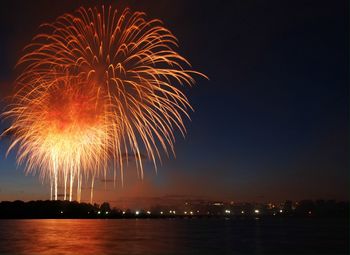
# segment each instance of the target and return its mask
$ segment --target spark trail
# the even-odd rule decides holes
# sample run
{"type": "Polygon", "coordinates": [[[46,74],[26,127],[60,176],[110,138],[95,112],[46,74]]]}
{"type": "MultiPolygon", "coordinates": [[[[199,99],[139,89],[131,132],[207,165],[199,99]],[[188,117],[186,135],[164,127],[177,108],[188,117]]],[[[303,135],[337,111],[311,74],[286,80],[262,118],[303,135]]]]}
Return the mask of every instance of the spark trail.
{"type": "Polygon", "coordinates": [[[131,154],[135,160],[139,177],[143,177],[143,151],[147,155],[147,159],[153,162],[156,170],[158,161],[161,161],[161,149],[166,155],[174,154],[175,130],[179,130],[184,136],[186,131],[183,118],[189,118],[188,111],[192,109],[186,96],[181,90],[181,86],[192,86],[195,82],[193,76],[206,76],[191,69],[190,63],[176,51],[178,45],[176,37],[166,28],[160,20],[148,20],[144,12],[132,12],[128,9],[119,12],[111,7],[103,7],[86,9],[82,7],[72,14],[64,14],[51,23],[42,25],[43,32],[35,36],[32,42],[25,49],[25,53],[16,66],[22,70],[16,81],[17,92],[13,97],[13,102],[3,115],[11,120],[11,126],[7,131],[15,134],[8,151],[17,148],[18,164],[25,164],[27,173],[37,174],[51,185],[51,199],[57,200],[59,186],[64,188],[64,199],[73,200],[73,188],[76,187],[76,200],[81,201],[82,182],[91,183],[91,201],[92,201],[94,179],[112,170],[115,176],[118,169],[123,183],[123,169],[131,154]]]}

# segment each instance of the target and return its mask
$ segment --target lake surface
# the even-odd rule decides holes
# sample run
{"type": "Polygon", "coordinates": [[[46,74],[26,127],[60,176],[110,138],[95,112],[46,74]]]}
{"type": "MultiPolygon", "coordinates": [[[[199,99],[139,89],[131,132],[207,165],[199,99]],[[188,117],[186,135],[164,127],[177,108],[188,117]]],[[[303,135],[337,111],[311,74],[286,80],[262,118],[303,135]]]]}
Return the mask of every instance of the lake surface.
{"type": "Polygon", "coordinates": [[[349,222],[345,219],[283,219],[278,219],[132,219],[100,220],[96,219],[58,220],[0,220],[0,254],[148,254],[152,255],[169,254],[263,254],[349,254],[349,222]]]}

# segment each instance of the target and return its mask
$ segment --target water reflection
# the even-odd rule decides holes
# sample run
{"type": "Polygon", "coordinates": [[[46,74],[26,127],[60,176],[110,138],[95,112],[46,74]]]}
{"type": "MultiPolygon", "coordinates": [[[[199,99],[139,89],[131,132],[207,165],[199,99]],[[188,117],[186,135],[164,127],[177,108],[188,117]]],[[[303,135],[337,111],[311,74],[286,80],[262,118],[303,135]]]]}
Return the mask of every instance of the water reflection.
{"type": "Polygon", "coordinates": [[[160,254],[252,254],[291,253],[295,254],[306,253],[317,253],[341,254],[348,253],[349,224],[343,220],[304,220],[300,219],[292,220],[260,220],[188,219],[157,219],[101,220],[64,220],[0,220],[0,254],[148,254],[155,255],[160,254]]]}
{"type": "Polygon", "coordinates": [[[169,226],[163,222],[154,220],[150,224],[149,220],[73,220],[5,220],[0,222],[0,234],[1,246],[0,250],[2,253],[31,254],[157,254],[165,248],[169,251],[176,249],[173,239],[176,229],[173,225],[169,230],[169,226]]]}

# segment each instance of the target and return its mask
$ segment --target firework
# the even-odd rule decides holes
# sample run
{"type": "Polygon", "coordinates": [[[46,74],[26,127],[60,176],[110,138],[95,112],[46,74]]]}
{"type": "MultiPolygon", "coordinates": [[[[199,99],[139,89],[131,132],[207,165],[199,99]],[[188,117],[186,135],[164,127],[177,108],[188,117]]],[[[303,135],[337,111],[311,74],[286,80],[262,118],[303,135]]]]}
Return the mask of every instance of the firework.
{"type": "Polygon", "coordinates": [[[12,120],[12,124],[8,131],[15,134],[9,149],[17,148],[18,163],[25,163],[27,173],[38,173],[42,180],[49,180],[51,187],[51,199],[57,199],[58,185],[64,188],[64,199],[72,200],[73,186],[77,188],[76,200],[80,201],[82,182],[90,183],[92,201],[94,179],[101,175],[106,175],[111,167],[115,176],[118,168],[123,182],[123,168],[131,154],[134,157],[139,175],[143,177],[143,162],[142,151],[157,169],[157,161],[161,161],[161,149],[167,155],[174,154],[175,128],[185,135],[184,117],[188,117],[188,110],[192,109],[184,93],[180,90],[181,86],[194,84],[193,75],[206,76],[191,69],[188,61],[176,52],[177,40],[171,32],[165,28],[160,20],[148,20],[143,12],[131,12],[128,8],[120,13],[111,7],[102,8],[80,8],[73,14],[65,14],[52,23],[42,25],[43,32],[34,37],[32,43],[26,47],[24,56],[19,60],[17,65],[22,71],[16,82],[18,89],[5,116],[12,120]]]}

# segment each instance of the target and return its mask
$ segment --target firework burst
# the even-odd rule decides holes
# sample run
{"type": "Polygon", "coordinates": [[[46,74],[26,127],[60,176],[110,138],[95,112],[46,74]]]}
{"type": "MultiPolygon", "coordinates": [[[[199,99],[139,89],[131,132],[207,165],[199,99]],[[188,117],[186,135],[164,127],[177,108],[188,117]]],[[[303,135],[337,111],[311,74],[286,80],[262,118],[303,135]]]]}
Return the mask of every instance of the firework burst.
{"type": "Polygon", "coordinates": [[[156,169],[157,160],[161,160],[160,148],[167,154],[174,153],[174,129],[179,130],[184,136],[185,132],[183,117],[188,117],[188,111],[191,107],[185,95],[176,85],[194,85],[193,75],[205,76],[198,72],[191,70],[189,62],[176,52],[177,40],[173,34],[165,28],[160,20],[148,20],[143,12],[131,12],[128,8],[120,13],[111,7],[107,8],[103,7],[88,9],[80,8],[73,14],[65,14],[52,23],[42,25],[43,32],[34,37],[33,41],[25,49],[25,54],[16,64],[23,69],[17,80],[18,90],[5,116],[12,120],[12,124],[8,131],[16,133],[8,151],[17,146],[18,163],[25,163],[27,172],[38,173],[43,180],[49,180],[51,187],[51,198],[57,199],[57,190],[59,185],[64,186],[64,199],[72,200],[73,186],[77,188],[76,198],[80,202],[82,182],[91,182],[91,201],[92,199],[94,179],[100,175],[106,175],[109,165],[113,165],[114,177],[118,168],[123,181],[123,168],[130,154],[134,157],[140,178],[143,178],[142,155],[143,150],[156,169]]]}

